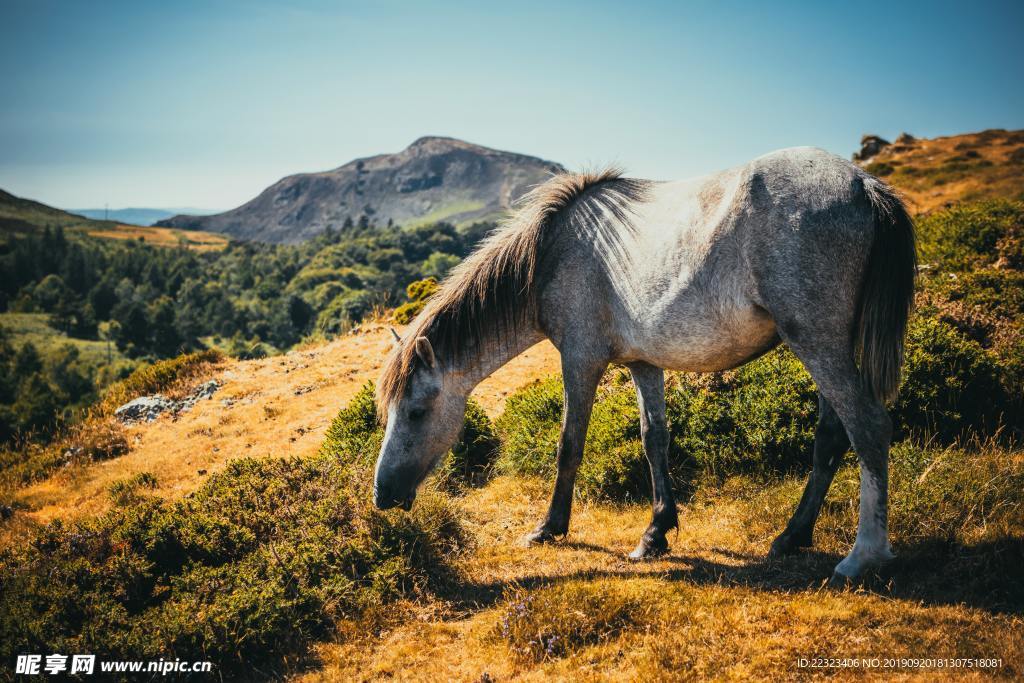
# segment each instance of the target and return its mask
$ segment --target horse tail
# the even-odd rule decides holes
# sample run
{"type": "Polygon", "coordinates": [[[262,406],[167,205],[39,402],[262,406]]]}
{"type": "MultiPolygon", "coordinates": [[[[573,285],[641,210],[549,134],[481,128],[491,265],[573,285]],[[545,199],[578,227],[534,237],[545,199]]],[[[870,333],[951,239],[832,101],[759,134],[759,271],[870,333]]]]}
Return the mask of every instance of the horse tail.
{"type": "Polygon", "coordinates": [[[855,343],[860,352],[860,373],[867,389],[882,402],[888,401],[896,395],[900,381],[907,324],[913,304],[917,261],[914,223],[901,199],[891,187],[866,173],[863,178],[864,187],[871,203],[874,217],[874,236],[862,282],[855,327],[855,343]]]}

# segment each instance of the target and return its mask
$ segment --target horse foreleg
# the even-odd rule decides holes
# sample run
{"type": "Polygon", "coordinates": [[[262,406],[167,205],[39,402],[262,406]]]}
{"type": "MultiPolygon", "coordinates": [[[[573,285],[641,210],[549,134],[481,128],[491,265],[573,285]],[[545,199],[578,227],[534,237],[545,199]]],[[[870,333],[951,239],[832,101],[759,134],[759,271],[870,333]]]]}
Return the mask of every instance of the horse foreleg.
{"type": "Polygon", "coordinates": [[[635,550],[628,556],[632,559],[640,559],[660,555],[668,551],[666,532],[678,526],[677,511],[668,470],[667,456],[669,436],[666,420],[664,378],[663,370],[645,363],[633,363],[629,367],[637,394],[638,405],[640,410],[642,440],[651,471],[653,496],[653,518],[635,550]]]}
{"type": "Polygon", "coordinates": [[[597,386],[608,363],[581,363],[568,360],[563,353],[564,408],[562,428],[557,453],[557,477],[548,512],[544,520],[524,539],[528,543],[543,543],[565,535],[568,529],[575,478],[582,459],[587,431],[597,386]]]}
{"type": "Polygon", "coordinates": [[[811,547],[813,530],[828,491],[844,454],[850,445],[849,438],[837,414],[823,397],[819,394],[819,418],[815,435],[812,471],[798,506],[786,528],[772,543],[770,554],[776,556],[790,553],[800,548],[811,547]]]}

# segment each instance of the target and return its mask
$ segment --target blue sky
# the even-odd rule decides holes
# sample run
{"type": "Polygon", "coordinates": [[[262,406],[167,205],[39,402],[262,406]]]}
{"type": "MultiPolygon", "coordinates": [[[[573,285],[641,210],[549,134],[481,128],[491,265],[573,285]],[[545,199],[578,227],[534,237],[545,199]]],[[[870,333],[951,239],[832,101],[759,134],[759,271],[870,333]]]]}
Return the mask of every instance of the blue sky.
{"type": "Polygon", "coordinates": [[[817,145],[848,157],[864,132],[933,136],[995,127],[1024,128],[1024,2],[501,2],[228,2],[53,2],[45,0],[0,0],[0,188],[62,207],[189,206],[230,209],[286,174],[332,168],[359,156],[399,150],[421,135],[445,135],[559,161],[571,167],[617,161],[636,177],[674,178],[698,175],[789,145],[817,145]]]}

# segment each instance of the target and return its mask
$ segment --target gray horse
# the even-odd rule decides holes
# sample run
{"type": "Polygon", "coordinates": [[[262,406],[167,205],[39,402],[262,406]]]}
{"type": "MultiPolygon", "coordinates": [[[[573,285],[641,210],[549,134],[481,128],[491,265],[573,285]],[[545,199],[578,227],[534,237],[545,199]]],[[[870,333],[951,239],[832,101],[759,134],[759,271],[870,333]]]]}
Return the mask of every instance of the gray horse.
{"type": "Polygon", "coordinates": [[[409,328],[387,362],[377,389],[378,411],[387,424],[375,475],[375,502],[380,508],[411,507],[418,485],[457,438],[469,393],[478,383],[528,347],[547,337],[560,352],[565,391],[563,424],[557,454],[557,479],[547,515],[526,540],[541,543],[567,534],[574,484],[598,382],[611,361],[627,365],[635,385],[641,414],[642,438],[653,481],[653,519],[630,557],[639,559],[667,552],[666,532],[677,526],[677,510],[668,473],[663,369],[704,372],[730,369],[756,358],[784,341],[803,363],[819,388],[819,414],[810,479],[792,519],[771,546],[773,555],[811,546],[813,527],[843,454],[852,445],[861,463],[859,525],[853,550],[836,566],[836,579],[851,578],[892,557],[887,534],[888,451],[893,428],[884,403],[897,391],[916,268],[914,227],[902,203],[887,185],[850,163],[816,148],[794,148],[771,153],[740,167],[695,180],[658,182],[622,178],[618,172],[558,175],[528,195],[521,210],[454,270],[409,328]]]}

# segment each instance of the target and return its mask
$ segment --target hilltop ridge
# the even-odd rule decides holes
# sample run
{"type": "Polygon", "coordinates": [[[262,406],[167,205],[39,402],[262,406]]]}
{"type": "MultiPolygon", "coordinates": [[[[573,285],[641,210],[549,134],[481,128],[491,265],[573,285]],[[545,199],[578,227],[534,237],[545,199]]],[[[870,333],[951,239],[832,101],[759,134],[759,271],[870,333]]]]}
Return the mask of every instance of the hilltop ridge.
{"type": "Polygon", "coordinates": [[[492,149],[449,137],[427,136],[419,138],[399,153],[383,154],[357,159],[329,171],[291,175],[276,182],[246,204],[226,212],[207,216],[180,215],[160,221],[156,225],[218,232],[242,239],[278,243],[302,242],[330,228],[340,228],[348,222],[358,223],[362,218],[375,225],[412,225],[442,221],[459,225],[501,217],[518,197],[564,168],[559,164],[522,154],[492,149]]]}

